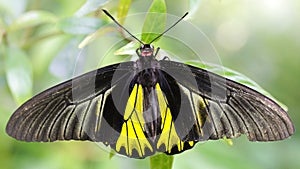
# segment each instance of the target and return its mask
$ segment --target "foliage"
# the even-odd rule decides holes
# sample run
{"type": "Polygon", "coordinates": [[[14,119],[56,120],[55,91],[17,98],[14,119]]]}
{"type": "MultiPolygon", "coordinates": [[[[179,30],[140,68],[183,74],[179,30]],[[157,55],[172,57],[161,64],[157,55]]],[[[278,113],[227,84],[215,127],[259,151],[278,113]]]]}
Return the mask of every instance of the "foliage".
{"type": "MultiPolygon", "coordinates": [[[[0,138],[1,164],[9,168],[124,168],[124,165],[133,168],[141,168],[149,165],[149,159],[141,160],[131,160],[114,155],[110,160],[110,153],[97,148],[93,144],[81,143],[62,143],[46,144],[18,142],[8,137],[4,132],[6,122],[16,107],[38,92],[75,75],[108,64],[134,59],[134,51],[139,44],[134,42],[114,24],[101,12],[102,8],[108,9],[123,24],[140,29],[141,39],[145,42],[149,42],[168,26],[166,12],[181,16],[185,11],[190,11],[189,19],[200,27],[214,43],[218,49],[224,64],[250,75],[288,106],[297,127],[300,118],[296,111],[300,109],[298,102],[300,98],[298,88],[300,81],[295,76],[300,67],[298,53],[299,46],[298,39],[292,34],[298,32],[296,23],[270,15],[266,15],[262,12],[253,12],[250,7],[244,10],[251,14],[241,12],[244,1],[238,3],[228,2],[191,0],[187,3],[179,0],[174,1],[154,0],[150,2],[126,0],[115,1],[111,0],[47,1],[12,0],[10,1],[0,1],[0,117],[0,138]],[[144,20],[130,20],[129,16],[136,13],[149,11],[161,13],[157,15],[152,15],[147,13],[144,20]],[[226,40],[228,32],[238,32],[232,38],[237,41],[226,40]],[[237,37],[248,37],[247,43],[240,41],[237,37]],[[244,43],[238,50],[229,45],[239,46],[244,43]],[[280,20],[277,25],[267,25],[274,24],[276,20],[280,20]],[[261,20],[255,20],[259,16],[263,16],[261,20]],[[277,29],[278,24],[283,27],[277,29]],[[234,21],[229,20],[234,17],[234,21]]],[[[295,135],[292,139],[277,143],[269,144],[252,144],[241,138],[231,147],[218,143],[210,142],[203,145],[198,145],[193,149],[175,157],[173,168],[296,168],[300,166],[299,162],[296,158],[300,151],[298,147],[299,135],[295,135]]],[[[243,83],[252,86],[259,87],[259,91],[264,92],[255,82],[249,80],[240,74],[227,69],[222,69],[226,75],[233,75],[243,83]]],[[[151,167],[162,166],[165,161],[172,161],[173,157],[168,157],[160,154],[150,160],[151,167]]],[[[294,10],[295,15],[287,17],[292,20],[299,20],[299,10],[294,10]]],[[[256,9],[261,6],[261,1],[256,1],[252,7],[256,9]]],[[[163,46],[165,41],[161,38],[158,43],[163,46]]],[[[182,50],[176,46],[172,47],[173,51],[182,50]]],[[[181,56],[183,60],[191,59],[188,56],[181,56]]],[[[264,12],[269,10],[266,5],[264,12]]],[[[293,2],[287,1],[290,6],[293,2]]],[[[210,69],[221,68],[217,66],[210,69]]],[[[284,9],[288,11],[293,9],[284,9]]]]}

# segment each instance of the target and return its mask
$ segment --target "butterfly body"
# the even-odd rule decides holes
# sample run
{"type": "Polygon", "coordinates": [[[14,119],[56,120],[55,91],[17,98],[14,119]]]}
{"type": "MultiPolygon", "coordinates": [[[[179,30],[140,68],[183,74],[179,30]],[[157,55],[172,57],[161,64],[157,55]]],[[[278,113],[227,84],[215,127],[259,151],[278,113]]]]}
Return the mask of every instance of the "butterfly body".
{"type": "Polygon", "coordinates": [[[154,144],[158,139],[159,134],[160,136],[161,131],[160,127],[161,123],[160,110],[158,106],[157,93],[156,85],[159,84],[159,78],[161,74],[159,62],[153,54],[154,49],[152,45],[146,45],[142,45],[142,46],[138,49],[137,54],[139,55],[139,59],[136,62],[136,67],[135,72],[136,76],[132,82],[131,81],[133,87],[135,83],[136,84],[140,85],[142,90],[143,100],[142,106],[143,108],[142,113],[146,123],[144,126],[145,130],[145,134],[154,144]]]}
{"type": "MultiPolygon", "coordinates": [[[[136,66],[132,71],[131,78],[124,81],[115,87],[111,94],[113,99],[114,92],[117,96],[120,92],[125,94],[121,96],[121,100],[126,102],[120,103],[113,101],[112,105],[125,105],[114,109],[121,110],[120,113],[124,112],[124,120],[122,121],[123,125],[120,131],[122,136],[126,136],[126,141],[119,138],[116,142],[117,143],[112,145],[117,151],[127,155],[132,155],[130,148],[131,144],[138,145],[140,151],[138,151],[139,156],[143,155],[144,149],[148,149],[150,153],[148,154],[152,154],[158,151],[166,152],[170,154],[183,151],[185,141],[181,140],[176,131],[174,126],[174,122],[180,110],[180,103],[181,99],[178,85],[175,83],[169,83],[170,78],[161,68],[160,61],[156,60],[153,54],[154,48],[149,45],[145,45],[140,48],[139,59],[135,62],[131,62],[136,66]],[[131,131],[135,140],[139,140],[137,144],[135,141],[130,141],[130,135],[128,140],[127,138],[131,131]],[[166,93],[171,92],[178,95],[166,95],[166,93]],[[171,114],[170,110],[171,106],[173,110],[171,114]],[[120,146],[124,144],[128,144],[128,146],[120,146]],[[126,91],[129,87],[129,91],[127,94],[126,91]],[[144,141],[144,144],[139,143],[144,141]],[[174,137],[172,141],[171,137],[174,137]]],[[[193,147],[194,143],[195,142],[191,141],[187,146],[186,144],[184,150],[193,147]]],[[[115,76],[119,77],[117,71],[115,76]]],[[[119,66],[122,67],[122,62],[119,66]]]]}

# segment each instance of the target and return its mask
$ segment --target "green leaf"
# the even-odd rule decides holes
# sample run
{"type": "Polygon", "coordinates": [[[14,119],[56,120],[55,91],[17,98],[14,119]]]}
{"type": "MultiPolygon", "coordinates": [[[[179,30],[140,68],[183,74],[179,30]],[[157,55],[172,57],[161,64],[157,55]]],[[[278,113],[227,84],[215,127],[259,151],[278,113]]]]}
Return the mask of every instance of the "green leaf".
{"type": "Polygon", "coordinates": [[[117,15],[119,23],[122,25],[123,25],[125,18],[127,15],[129,8],[131,4],[131,0],[120,0],[118,7],[118,15],[117,15]]]}
{"type": "Polygon", "coordinates": [[[154,0],[149,9],[142,29],[142,35],[141,40],[146,43],[149,43],[161,33],[165,30],[166,18],[166,5],[164,0],[154,0]]]}
{"type": "Polygon", "coordinates": [[[136,52],[136,50],[140,44],[139,43],[135,41],[132,41],[130,42],[116,51],[114,54],[115,55],[134,55],[136,52]]]}
{"type": "Polygon", "coordinates": [[[100,37],[109,32],[111,32],[115,30],[115,28],[111,27],[103,27],[99,29],[95,32],[91,34],[84,38],[80,44],[79,43],[78,48],[83,48],[88,45],[88,44],[92,42],[99,37],[100,37]]]}
{"type": "Polygon", "coordinates": [[[111,160],[116,154],[116,153],[112,148],[109,154],[109,159],[111,160]]]}
{"type": "Polygon", "coordinates": [[[30,11],[26,13],[25,13],[18,18],[9,26],[8,31],[12,31],[21,30],[27,28],[36,26],[41,24],[48,23],[54,23],[57,21],[57,17],[53,14],[49,12],[45,11],[30,11]]]}
{"type": "Polygon", "coordinates": [[[171,155],[167,155],[163,153],[160,153],[150,157],[150,169],[172,169],[172,166],[174,157],[171,155]]]}
{"type": "Polygon", "coordinates": [[[58,53],[52,61],[49,67],[49,71],[54,75],[62,79],[66,79],[71,78],[74,72],[75,66],[77,61],[76,57],[80,52],[80,48],[79,50],[78,45],[82,38],[81,36],[74,36],[58,53]]]}
{"type": "Polygon", "coordinates": [[[277,100],[269,93],[261,87],[255,82],[249,78],[242,74],[233,70],[222,66],[209,63],[204,63],[197,61],[190,61],[185,63],[187,64],[202,68],[219,75],[247,86],[247,87],[252,88],[252,89],[257,91],[273,100],[278,104],[285,110],[287,110],[287,106],[286,106],[277,100]]]}
{"type": "Polygon", "coordinates": [[[104,5],[108,2],[110,1],[108,0],[87,0],[85,4],[76,12],[74,16],[79,17],[81,17],[85,15],[95,11],[99,8],[104,5]]]}
{"type": "Polygon", "coordinates": [[[32,78],[32,68],[29,60],[25,52],[18,48],[14,47],[8,47],[7,50],[5,65],[6,76],[8,84],[9,87],[15,100],[16,100],[18,104],[21,104],[32,96],[32,85],[33,87],[32,78]]]}
{"type": "Polygon", "coordinates": [[[189,15],[186,17],[190,17],[194,15],[198,9],[202,0],[189,0],[189,15]]]}
{"type": "MultiPolygon", "coordinates": [[[[49,65],[55,56],[70,39],[70,35],[62,34],[60,35],[46,38],[31,46],[29,52],[30,58],[32,65],[39,65],[37,66],[33,66],[33,71],[34,77],[38,78],[44,76],[48,71],[49,65]]],[[[38,82],[41,83],[43,82],[38,82]]]]}
{"type": "Polygon", "coordinates": [[[96,31],[104,24],[101,20],[97,18],[87,17],[82,18],[76,17],[70,17],[65,19],[64,19],[59,22],[59,27],[63,32],[71,34],[88,34],[92,33],[96,31]]]}
{"type": "Polygon", "coordinates": [[[233,142],[232,139],[230,139],[225,136],[224,136],[222,140],[228,145],[231,146],[233,146],[233,142]]]}

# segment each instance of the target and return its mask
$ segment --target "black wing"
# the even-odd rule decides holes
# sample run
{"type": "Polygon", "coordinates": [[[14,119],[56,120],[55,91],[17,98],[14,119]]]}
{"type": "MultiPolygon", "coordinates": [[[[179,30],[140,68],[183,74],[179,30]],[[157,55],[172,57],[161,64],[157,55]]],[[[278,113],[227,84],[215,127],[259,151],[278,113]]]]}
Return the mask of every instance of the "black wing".
{"type": "Polygon", "coordinates": [[[126,62],[124,63],[111,65],[85,74],[57,85],[33,97],[17,109],[11,117],[6,128],[6,132],[11,136],[19,140],[31,142],[46,142],[60,140],[82,140],[101,141],[107,144],[113,142],[118,138],[120,129],[122,125],[123,121],[122,115],[113,110],[111,94],[112,88],[120,81],[125,81],[134,77],[132,70],[134,62],[126,62]],[[114,74],[117,69],[121,76],[116,77],[114,74]],[[108,111],[103,111],[104,108],[108,111]]]}
{"type": "Polygon", "coordinates": [[[294,127],[286,111],[275,102],[269,98],[254,90],[243,85],[200,68],[176,62],[161,60],[160,64],[165,80],[168,84],[161,84],[163,90],[168,100],[172,114],[175,118],[174,122],[176,130],[180,138],[184,141],[202,141],[211,139],[232,138],[238,137],[242,134],[246,134],[249,140],[254,141],[272,141],[285,139],[294,133],[294,127]],[[178,85],[177,89],[173,88],[178,85]]]}

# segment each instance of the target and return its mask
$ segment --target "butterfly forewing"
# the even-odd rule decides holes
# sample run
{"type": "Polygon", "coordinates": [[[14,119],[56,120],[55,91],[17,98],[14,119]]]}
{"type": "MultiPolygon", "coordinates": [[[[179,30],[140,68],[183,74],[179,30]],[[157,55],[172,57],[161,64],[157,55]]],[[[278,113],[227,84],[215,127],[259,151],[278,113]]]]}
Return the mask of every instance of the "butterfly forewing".
{"type": "MultiPolygon", "coordinates": [[[[265,96],[243,85],[202,69],[176,62],[168,61],[159,61],[163,71],[164,70],[172,71],[178,84],[184,88],[186,88],[187,93],[190,93],[190,98],[194,98],[189,103],[199,109],[195,113],[197,118],[194,122],[196,124],[201,121],[205,121],[204,128],[199,129],[203,131],[201,134],[208,137],[200,137],[196,140],[220,139],[225,137],[230,138],[234,138],[244,134],[252,141],[272,141],[285,139],[294,133],[294,128],[292,123],[285,110],[282,109],[277,103],[265,96]],[[197,82],[196,87],[188,77],[184,76],[185,73],[190,71],[197,82]]],[[[188,118],[184,116],[178,119],[188,118]]]]}
{"type": "MultiPolygon", "coordinates": [[[[25,103],[17,109],[10,119],[7,125],[6,130],[9,135],[19,140],[30,141],[44,141],[67,140],[71,139],[80,140],[89,140],[91,136],[95,131],[90,129],[95,128],[96,122],[94,122],[90,119],[102,119],[101,114],[102,113],[100,107],[104,105],[111,87],[111,80],[114,73],[119,64],[117,64],[93,71],[71,80],[65,82],[51,88],[37,95],[25,103]],[[89,136],[86,136],[85,132],[90,131],[89,136]],[[86,125],[87,127],[89,130],[84,129],[86,125]],[[91,123],[86,123],[87,120],[91,123]]],[[[119,71],[123,71],[124,75],[122,78],[128,78],[128,73],[132,67],[131,61],[127,63],[131,65],[126,68],[119,69],[119,71]]]]}

